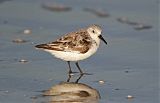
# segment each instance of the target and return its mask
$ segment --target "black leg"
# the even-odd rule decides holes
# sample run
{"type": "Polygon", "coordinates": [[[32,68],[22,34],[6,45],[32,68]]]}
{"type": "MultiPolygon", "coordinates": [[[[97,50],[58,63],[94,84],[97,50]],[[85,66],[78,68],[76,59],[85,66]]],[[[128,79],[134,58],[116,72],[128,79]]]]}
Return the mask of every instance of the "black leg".
{"type": "Polygon", "coordinates": [[[89,73],[84,73],[81,69],[77,61],[76,63],[75,63],[80,72],[81,75],[85,75],[83,74],[88,75],[93,75],[89,73]]]}
{"type": "Polygon", "coordinates": [[[67,61],[69,68],[69,74],[73,73],[72,72],[70,64],[70,61],[67,61]]]}
{"type": "Polygon", "coordinates": [[[78,83],[80,79],[81,79],[84,74],[80,74],[79,78],[74,82],[77,83],[78,83]]]}
{"type": "Polygon", "coordinates": [[[72,76],[69,74],[68,75],[67,83],[68,81],[69,83],[72,76]]]}
{"type": "Polygon", "coordinates": [[[81,74],[83,74],[83,72],[80,67],[77,61],[76,63],[75,63],[81,74]]]}

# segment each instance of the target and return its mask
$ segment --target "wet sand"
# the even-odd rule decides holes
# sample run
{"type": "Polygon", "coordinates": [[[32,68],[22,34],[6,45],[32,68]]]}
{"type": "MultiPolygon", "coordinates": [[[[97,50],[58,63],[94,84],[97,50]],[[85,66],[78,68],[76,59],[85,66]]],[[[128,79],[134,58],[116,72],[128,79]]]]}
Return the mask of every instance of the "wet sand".
{"type": "MultiPolygon", "coordinates": [[[[45,98],[41,97],[41,91],[46,90],[58,84],[63,81],[66,82],[68,77],[67,72],[67,66],[66,62],[55,58],[45,52],[37,50],[33,47],[37,44],[49,42],[59,37],[68,32],[76,30],[92,24],[98,24],[102,26],[103,30],[103,35],[108,42],[108,47],[102,42],[100,47],[96,54],[90,58],[80,62],[81,67],[87,72],[94,75],[86,75],[81,78],[79,82],[87,85],[99,91],[101,97],[99,103],[158,103],[158,68],[158,5],[158,1],[154,0],[136,0],[132,1],[124,0],[119,1],[115,0],[103,0],[99,1],[93,0],[92,2],[84,0],[80,0],[76,1],[72,0],[68,1],[63,0],[54,2],[50,0],[45,1],[41,0],[3,0],[0,4],[0,103],[40,103],[45,102],[49,103],[45,98]],[[71,7],[72,11],[56,12],[44,9],[41,5],[49,2],[61,4],[67,7],[71,7]],[[130,25],[123,23],[117,21],[117,18],[121,18],[123,17],[128,18],[129,21],[133,21],[137,23],[144,24],[152,26],[152,28],[137,30],[134,29],[134,25],[130,25]],[[100,8],[109,12],[110,16],[106,18],[99,17],[89,12],[85,12],[83,8],[92,8],[92,4],[96,10],[100,8]]],[[[74,71],[79,71],[74,66],[74,71]]]]}

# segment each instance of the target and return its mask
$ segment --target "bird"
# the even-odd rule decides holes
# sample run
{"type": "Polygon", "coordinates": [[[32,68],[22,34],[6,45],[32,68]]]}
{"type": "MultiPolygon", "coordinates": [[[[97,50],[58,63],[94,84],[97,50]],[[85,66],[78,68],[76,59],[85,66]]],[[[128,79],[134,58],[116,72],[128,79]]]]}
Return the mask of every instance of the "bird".
{"type": "Polygon", "coordinates": [[[70,74],[74,73],[71,68],[70,62],[75,62],[75,64],[78,69],[80,74],[85,74],[80,67],[78,62],[82,60],[86,59],[95,53],[99,47],[101,39],[107,46],[107,41],[103,38],[102,34],[102,30],[101,26],[100,26],[96,24],[92,24],[87,27],[79,29],[79,30],[64,34],[64,36],[63,36],[58,39],[54,41],[42,44],[36,45],[35,47],[39,49],[41,49],[45,51],[50,53],[57,58],[62,59],[62,60],[67,62],[69,69],[68,73],[70,74]]]}

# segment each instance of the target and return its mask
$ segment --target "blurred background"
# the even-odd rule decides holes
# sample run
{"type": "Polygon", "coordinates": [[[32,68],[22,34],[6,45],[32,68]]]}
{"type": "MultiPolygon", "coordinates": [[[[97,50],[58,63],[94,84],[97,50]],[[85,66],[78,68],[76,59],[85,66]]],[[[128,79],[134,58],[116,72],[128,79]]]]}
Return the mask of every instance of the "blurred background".
{"type": "MultiPolygon", "coordinates": [[[[92,24],[97,24],[101,26],[103,30],[103,37],[107,40],[108,44],[107,46],[102,42],[100,47],[96,54],[88,59],[87,59],[79,63],[86,72],[94,74],[84,76],[80,81],[98,90],[101,96],[99,103],[158,103],[158,94],[159,90],[158,81],[158,45],[159,41],[158,34],[158,10],[159,0],[0,0],[0,103],[35,103],[32,97],[41,94],[37,91],[45,90],[58,83],[67,80],[67,63],[55,58],[48,53],[36,50],[34,47],[36,44],[49,42],[62,36],[63,34],[83,28],[92,24]],[[128,99],[128,96],[132,96],[132,99],[128,99]],[[103,83],[99,82],[103,80],[103,83]]],[[[75,71],[78,70],[72,65],[75,71]]],[[[38,103],[43,103],[39,101],[38,103]]]]}

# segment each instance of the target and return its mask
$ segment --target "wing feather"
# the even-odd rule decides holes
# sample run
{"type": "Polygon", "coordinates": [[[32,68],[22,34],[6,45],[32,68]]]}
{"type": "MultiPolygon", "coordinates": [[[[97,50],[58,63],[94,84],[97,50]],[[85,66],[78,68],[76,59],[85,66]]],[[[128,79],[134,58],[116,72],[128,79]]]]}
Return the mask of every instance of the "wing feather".
{"type": "Polygon", "coordinates": [[[46,44],[42,44],[35,46],[38,48],[53,50],[58,51],[72,52],[85,53],[90,49],[92,42],[92,41],[91,37],[86,33],[89,33],[85,30],[82,29],[76,32],[72,32],[68,34],[67,34],[59,39],[53,42],[51,42],[46,44]]]}

